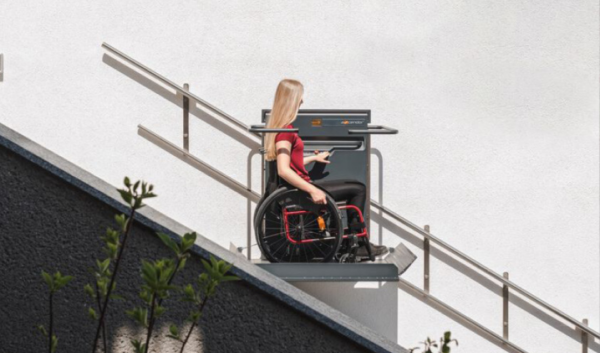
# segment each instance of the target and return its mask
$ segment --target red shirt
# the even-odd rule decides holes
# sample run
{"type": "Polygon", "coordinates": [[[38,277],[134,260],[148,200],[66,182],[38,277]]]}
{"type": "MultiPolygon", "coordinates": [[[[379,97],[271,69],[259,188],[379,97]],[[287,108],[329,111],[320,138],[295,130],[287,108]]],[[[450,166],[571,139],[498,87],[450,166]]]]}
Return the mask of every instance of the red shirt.
{"type": "MultiPolygon", "coordinates": [[[[296,132],[281,132],[276,134],[275,143],[282,141],[289,141],[291,144],[290,168],[306,181],[310,183],[310,178],[304,166],[304,144],[302,140],[296,132]]],[[[291,124],[285,128],[294,128],[291,124]]]]}

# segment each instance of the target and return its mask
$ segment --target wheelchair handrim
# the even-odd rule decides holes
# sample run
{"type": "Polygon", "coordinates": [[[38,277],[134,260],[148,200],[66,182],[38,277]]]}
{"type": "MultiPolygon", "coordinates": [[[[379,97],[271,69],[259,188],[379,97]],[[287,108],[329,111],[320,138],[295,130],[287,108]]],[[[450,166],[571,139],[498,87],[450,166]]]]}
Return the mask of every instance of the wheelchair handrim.
{"type": "MultiPolygon", "coordinates": [[[[308,204],[302,197],[306,198],[307,194],[295,189],[278,189],[265,199],[258,208],[254,218],[255,222],[255,234],[257,243],[264,256],[271,262],[326,262],[331,260],[336,254],[341,244],[342,228],[339,210],[335,205],[335,201],[328,196],[328,205],[320,205],[308,204]],[[326,236],[318,238],[314,235],[314,228],[309,228],[313,224],[308,211],[299,209],[288,213],[290,217],[308,217],[308,221],[300,220],[305,223],[299,225],[297,220],[291,220],[291,224],[295,227],[295,236],[305,237],[302,239],[290,238],[290,230],[285,228],[282,217],[268,209],[278,200],[294,199],[296,197],[308,208],[321,210],[326,209],[328,213],[328,231],[330,236],[326,236]],[[269,241],[269,237],[276,238],[269,241]],[[330,244],[323,245],[324,241],[330,244]]],[[[284,206],[294,205],[291,203],[284,206]]]]}

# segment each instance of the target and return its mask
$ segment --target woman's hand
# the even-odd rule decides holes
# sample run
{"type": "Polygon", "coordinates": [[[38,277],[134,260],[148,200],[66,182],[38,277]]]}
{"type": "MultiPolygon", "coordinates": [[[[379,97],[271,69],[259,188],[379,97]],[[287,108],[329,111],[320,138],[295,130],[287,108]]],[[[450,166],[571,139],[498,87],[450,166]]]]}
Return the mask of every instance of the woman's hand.
{"type": "Polygon", "coordinates": [[[325,159],[330,156],[330,152],[323,152],[319,153],[318,149],[313,152],[316,154],[315,159],[316,162],[327,164],[332,163],[329,161],[325,159]]]}
{"type": "Polygon", "coordinates": [[[314,188],[310,193],[310,195],[312,199],[315,204],[326,204],[327,202],[326,198],[326,194],[320,189],[316,187],[314,187],[314,188]]]}

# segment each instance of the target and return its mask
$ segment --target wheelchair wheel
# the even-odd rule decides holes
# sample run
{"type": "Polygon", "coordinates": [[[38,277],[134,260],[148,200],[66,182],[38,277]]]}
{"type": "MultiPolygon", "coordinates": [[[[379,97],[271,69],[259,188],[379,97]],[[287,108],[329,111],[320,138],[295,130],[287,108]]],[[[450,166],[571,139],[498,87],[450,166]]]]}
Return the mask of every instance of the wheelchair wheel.
{"type": "Polygon", "coordinates": [[[327,205],[315,205],[307,193],[296,189],[280,188],[267,197],[258,207],[254,219],[257,242],[264,256],[271,262],[328,262],[335,256],[341,243],[343,232],[340,213],[334,200],[327,194],[327,205]]]}

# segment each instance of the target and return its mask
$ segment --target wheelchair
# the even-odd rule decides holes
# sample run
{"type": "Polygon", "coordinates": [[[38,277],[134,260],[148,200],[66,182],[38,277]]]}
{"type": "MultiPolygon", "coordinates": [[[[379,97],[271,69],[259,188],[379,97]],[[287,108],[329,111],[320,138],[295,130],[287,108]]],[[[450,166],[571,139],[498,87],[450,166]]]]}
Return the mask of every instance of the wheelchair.
{"type": "Polygon", "coordinates": [[[296,188],[283,185],[276,174],[276,166],[272,165],[269,169],[271,171],[264,196],[260,199],[255,210],[254,220],[256,240],[262,253],[269,262],[330,262],[351,263],[374,259],[371,251],[368,233],[363,214],[358,207],[351,205],[339,205],[327,191],[322,189],[326,194],[327,203],[322,205],[315,204],[309,194],[296,188]],[[349,208],[357,212],[359,219],[359,223],[343,227],[342,216],[349,208]],[[356,252],[361,245],[366,246],[368,257],[366,258],[356,256],[356,252]]]}

